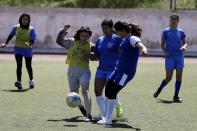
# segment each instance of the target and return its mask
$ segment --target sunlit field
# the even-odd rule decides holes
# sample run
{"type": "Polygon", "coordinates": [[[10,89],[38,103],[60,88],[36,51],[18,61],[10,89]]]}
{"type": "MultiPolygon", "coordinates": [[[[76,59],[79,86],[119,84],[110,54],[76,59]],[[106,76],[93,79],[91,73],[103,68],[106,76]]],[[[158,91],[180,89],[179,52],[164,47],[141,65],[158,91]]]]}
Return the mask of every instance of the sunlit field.
{"type": "MultiPolygon", "coordinates": [[[[119,97],[122,103],[124,110],[124,117],[117,119],[114,111],[114,122],[112,126],[106,126],[88,122],[84,122],[84,118],[77,108],[71,108],[66,105],[65,98],[66,94],[69,92],[66,74],[66,67],[64,63],[64,56],[43,56],[35,55],[33,61],[34,76],[36,87],[32,90],[28,90],[28,77],[25,65],[23,65],[23,75],[22,77],[24,90],[19,91],[14,87],[14,83],[16,80],[16,65],[13,55],[4,55],[0,54],[0,131],[36,131],[40,130],[45,131],[57,131],[61,130],[68,131],[72,130],[75,131],[94,131],[113,130],[118,131],[122,130],[145,131],[197,131],[197,82],[196,84],[197,77],[197,63],[195,59],[186,60],[184,71],[182,88],[180,94],[183,99],[183,103],[173,103],[172,101],[174,90],[175,74],[172,81],[166,87],[159,97],[155,100],[152,96],[156,88],[159,86],[160,82],[165,76],[164,71],[163,58],[140,58],[136,75],[134,79],[119,93],[119,97]]],[[[98,64],[97,62],[91,62],[90,66],[92,74],[92,78],[90,84],[90,90],[92,98],[92,114],[95,115],[99,114],[98,108],[96,102],[94,92],[94,79],[96,68],[98,64]]]]}

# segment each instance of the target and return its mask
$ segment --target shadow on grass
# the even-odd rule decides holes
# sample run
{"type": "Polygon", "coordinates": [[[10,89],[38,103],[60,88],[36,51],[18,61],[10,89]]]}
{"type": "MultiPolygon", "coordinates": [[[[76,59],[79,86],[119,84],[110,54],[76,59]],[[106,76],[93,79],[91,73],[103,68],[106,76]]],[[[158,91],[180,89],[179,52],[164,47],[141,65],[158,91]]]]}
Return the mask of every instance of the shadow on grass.
{"type": "MultiPolygon", "coordinates": [[[[118,122],[128,122],[128,119],[123,117],[121,118],[113,118],[112,123],[114,124],[110,125],[105,125],[106,128],[120,128],[124,129],[122,128],[127,129],[131,129],[137,131],[141,131],[141,129],[139,128],[134,127],[127,124],[121,123],[118,122]]],[[[91,122],[94,124],[98,124],[99,125],[97,122],[91,122]]]]}
{"type": "Polygon", "coordinates": [[[83,116],[77,116],[75,117],[62,119],[50,119],[46,121],[57,122],[63,121],[68,122],[84,122],[84,120],[77,119],[83,116]]]}
{"type": "Polygon", "coordinates": [[[65,125],[63,126],[70,127],[77,127],[79,125],[65,125]]]}
{"type": "Polygon", "coordinates": [[[32,89],[29,88],[27,89],[22,89],[20,90],[16,89],[6,90],[2,90],[0,91],[11,92],[18,92],[16,93],[26,92],[32,89]]]}
{"type": "MultiPolygon", "coordinates": [[[[83,116],[77,116],[75,117],[70,118],[66,119],[68,118],[64,119],[50,119],[46,121],[55,122],[63,122],[61,121],[69,122],[73,122],[71,123],[78,122],[85,122],[82,120],[77,119],[83,116]]],[[[71,124],[73,125],[70,124],[66,124],[68,125],[64,125],[62,126],[71,127],[76,127],[79,125],[71,124]]]]}
{"type": "Polygon", "coordinates": [[[174,102],[173,100],[169,100],[157,99],[158,100],[157,103],[169,104],[178,103],[183,103],[181,102],[174,102]]]}
{"type": "Polygon", "coordinates": [[[141,131],[141,129],[139,128],[134,127],[127,124],[120,123],[116,123],[116,121],[114,124],[114,121],[112,125],[108,125],[105,127],[110,128],[121,128],[132,129],[136,131],[141,131]]]}

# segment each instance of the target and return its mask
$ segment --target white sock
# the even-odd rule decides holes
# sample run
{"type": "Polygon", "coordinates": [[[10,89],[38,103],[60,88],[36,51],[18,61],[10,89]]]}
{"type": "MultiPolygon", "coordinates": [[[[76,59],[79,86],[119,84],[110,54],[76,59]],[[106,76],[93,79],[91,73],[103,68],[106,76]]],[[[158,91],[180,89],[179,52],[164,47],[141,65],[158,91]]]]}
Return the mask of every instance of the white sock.
{"type": "Polygon", "coordinates": [[[114,108],[116,104],[116,99],[107,99],[107,104],[106,117],[104,117],[108,120],[112,120],[112,115],[114,108]]]}
{"type": "Polygon", "coordinates": [[[119,100],[117,96],[116,100],[116,104],[119,103],[119,100]]]}
{"type": "Polygon", "coordinates": [[[102,113],[102,116],[105,116],[106,110],[106,101],[104,97],[102,96],[97,96],[96,99],[98,105],[101,113],[102,113]]]}

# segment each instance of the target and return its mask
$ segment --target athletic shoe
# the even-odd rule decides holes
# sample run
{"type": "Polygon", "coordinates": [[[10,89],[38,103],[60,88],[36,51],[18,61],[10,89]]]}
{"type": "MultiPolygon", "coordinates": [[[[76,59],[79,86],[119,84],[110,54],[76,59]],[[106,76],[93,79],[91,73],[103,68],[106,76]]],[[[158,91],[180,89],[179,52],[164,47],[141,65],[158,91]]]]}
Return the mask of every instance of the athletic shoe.
{"type": "Polygon", "coordinates": [[[156,92],[153,94],[154,99],[155,98],[157,98],[159,94],[156,92]]]}
{"type": "Polygon", "coordinates": [[[17,81],[16,83],[15,81],[15,87],[19,88],[17,89],[20,90],[22,89],[22,82],[21,81],[17,81]]]}
{"type": "Polygon", "coordinates": [[[84,121],[87,122],[91,122],[93,120],[91,115],[89,114],[88,114],[85,119],[84,121]]]}
{"type": "Polygon", "coordinates": [[[101,118],[103,119],[97,122],[98,124],[111,125],[112,124],[112,120],[110,119],[106,119],[103,117],[101,118]]]}
{"type": "Polygon", "coordinates": [[[35,84],[34,85],[34,80],[30,80],[29,82],[29,86],[32,90],[34,88],[35,84]]]}
{"type": "Polygon", "coordinates": [[[116,115],[118,118],[122,117],[123,113],[123,111],[122,104],[118,102],[116,104],[116,115]]]}
{"type": "Polygon", "coordinates": [[[157,98],[161,92],[163,90],[160,88],[159,87],[153,95],[154,98],[157,98]]]}
{"type": "Polygon", "coordinates": [[[94,122],[95,121],[98,121],[102,119],[102,115],[100,114],[98,115],[93,117],[94,122]]]}
{"type": "Polygon", "coordinates": [[[173,98],[174,102],[182,102],[183,100],[179,97],[175,97],[173,98]]]}
{"type": "Polygon", "coordinates": [[[80,104],[79,109],[83,115],[84,116],[86,117],[87,115],[87,113],[83,105],[81,105],[80,104]]]}

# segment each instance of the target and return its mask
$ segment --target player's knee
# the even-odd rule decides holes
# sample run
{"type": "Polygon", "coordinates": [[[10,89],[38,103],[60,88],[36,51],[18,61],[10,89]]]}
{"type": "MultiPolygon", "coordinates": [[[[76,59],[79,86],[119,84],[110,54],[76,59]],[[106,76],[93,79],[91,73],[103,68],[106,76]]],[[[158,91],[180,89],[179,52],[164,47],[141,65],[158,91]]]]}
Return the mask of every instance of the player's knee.
{"type": "Polygon", "coordinates": [[[115,91],[113,91],[108,88],[106,88],[105,92],[105,96],[109,99],[116,99],[117,95],[117,92],[115,91]]]}
{"type": "Polygon", "coordinates": [[[177,75],[176,80],[181,81],[182,81],[182,76],[178,76],[177,75]]]}
{"type": "Polygon", "coordinates": [[[95,88],[94,91],[96,96],[101,96],[102,94],[102,90],[101,90],[97,88],[95,88]]]}
{"type": "Polygon", "coordinates": [[[168,77],[164,80],[166,80],[166,82],[170,82],[172,78],[173,77],[168,77]]]}

